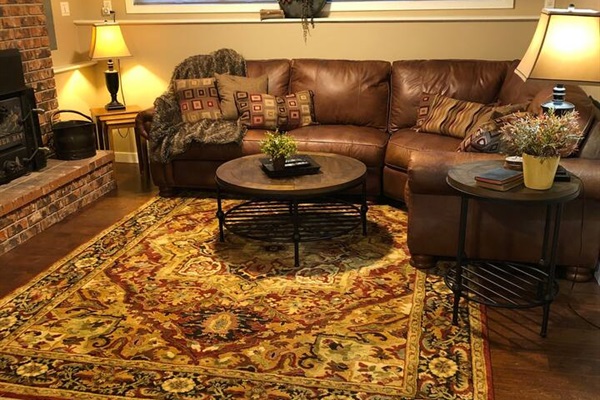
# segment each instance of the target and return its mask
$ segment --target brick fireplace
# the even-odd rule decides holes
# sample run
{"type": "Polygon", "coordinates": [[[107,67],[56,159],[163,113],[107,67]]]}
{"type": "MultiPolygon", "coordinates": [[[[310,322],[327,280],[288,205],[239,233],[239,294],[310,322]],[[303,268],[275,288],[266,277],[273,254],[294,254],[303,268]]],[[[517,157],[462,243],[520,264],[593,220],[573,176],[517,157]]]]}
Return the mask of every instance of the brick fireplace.
{"type": "MultiPolygon", "coordinates": [[[[114,154],[108,151],[99,151],[94,157],[72,161],[48,159],[45,167],[22,176],[0,186],[0,255],[15,247],[115,188],[116,184],[113,168],[114,154]]],[[[0,50],[13,49],[20,50],[25,85],[33,90],[37,107],[43,109],[43,114],[38,117],[41,130],[42,145],[52,148],[52,131],[48,120],[53,112],[58,109],[57,95],[49,40],[42,0],[0,0],[0,50]]],[[[0,75],[0,80],[7,78],[0,75]]]]}
{"type": "Polygon", "coordinates": [[[114,154],[109,151],[98,151],[96,156],[80,160],[68,161],[49,159],[48,164],[44,169],[18,178],[5,185],[0,185],[0,254],[7,252],[107,193],[116,188],[113,168],[114,154]]]}
{"type": "Polygon", "coordinates": [[[54,78],[49,38],[43,6],[43,0],[9,0],[1,2],[0,8],[0,50],[7,49],[19,49],[22,58],[25,84],[34,90],[37,106],[45,110],[45,115],[40,118],[43,144],[48,145],[50,141],[51,130],[47,121],[51,113],[58,108],[56,86],[54,78]]]}

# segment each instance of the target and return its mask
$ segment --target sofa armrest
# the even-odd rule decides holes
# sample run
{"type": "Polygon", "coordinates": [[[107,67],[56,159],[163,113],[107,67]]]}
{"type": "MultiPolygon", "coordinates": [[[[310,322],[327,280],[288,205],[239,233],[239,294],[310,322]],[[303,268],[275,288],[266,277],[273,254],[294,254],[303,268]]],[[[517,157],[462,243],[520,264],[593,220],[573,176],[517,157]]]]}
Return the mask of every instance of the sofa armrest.
{"type": "MultiPolygon", "coordinates": [[[[446,179],[448,172],[452,166],[463,163],[485,160],[496,160],[504,158],[499,154],[448,152],[413,152],[408,165],[408,189],[411,193],[420,194],[447,195],[456,195],[456,191],[447,184],[446,179]]],[[[576,158],[563,158],[560,163],[569,171],[581,179],[583,184],[583,190],[579,197],[586,199],[600,200],[600,160],[576,158]]]]}
{"type": "Polygon", "coordinates": [[[151,128],[152,123],[155,112],[155,108],[148,108],[150,109],[143,110],[138,113],[135,119],[135,127],[134,125],[135,134],[149,141],[150,139],[149,133],[151,128]]]}
{"type": "Polygon", "coordinates": [[[499,154],[462,152],[456,152],[420,151],[411,153],[408,168],[408,190],[413,193],[423,194],[446,195],[457,195],[456,191],[447,184],[446,179],[448,172],[454,165],[485,160],[496,160],[504,158],[499,154]]]}
{"type": "Polygon", "coordinates": [[[560,163],[563,167],[581,179],[583,185],[582,192],[579,197],[582,198],[600,201],[600,160],[576,158],[565,158],[560,160],[560,163]]]}

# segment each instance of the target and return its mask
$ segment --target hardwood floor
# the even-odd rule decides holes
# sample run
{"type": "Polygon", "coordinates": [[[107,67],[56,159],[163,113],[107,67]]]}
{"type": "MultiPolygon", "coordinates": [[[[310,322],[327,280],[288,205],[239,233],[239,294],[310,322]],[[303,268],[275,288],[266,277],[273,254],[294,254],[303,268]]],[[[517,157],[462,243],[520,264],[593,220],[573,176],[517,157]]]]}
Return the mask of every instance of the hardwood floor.
{"type": "MultiPolygon", "coordinates": [[[[575,283],[560,281],[560,292],[551,309],[548,337],[544,339],[539,336],[541,317],[541,308],[520,311],[488,308],[489,331],[495,396],[495,400],[548,400],[552,399],[587,400],[600,398],[600,295],[600,286],[595,282],[575,283]]],[[[158,191],[151,185],[142,183],[135,164],[116,164],[118,189],[96,202],[41,233],[31,240],[0,257],[0,295],[4,295],[25,284],[48,266],[61,258],[155,196],[158,191]]]]}

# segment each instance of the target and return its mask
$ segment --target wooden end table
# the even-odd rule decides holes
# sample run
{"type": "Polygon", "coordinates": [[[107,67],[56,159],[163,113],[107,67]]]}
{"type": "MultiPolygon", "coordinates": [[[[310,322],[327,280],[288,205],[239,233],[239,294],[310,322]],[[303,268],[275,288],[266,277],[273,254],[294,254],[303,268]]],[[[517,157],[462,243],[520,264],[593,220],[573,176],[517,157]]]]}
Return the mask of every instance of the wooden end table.
{"type": "Polygon", "coordinates": [[[323,153],[303,153],[311,156],[321,167],[319,173],[285,178],[269,178],[261,168],[260,158],[265,158],[264,154],[241,157],[222,164],[216,171],[219,235],[220,241],[224,241],[224,227],[238,235],[254,239],[271,242],[294,242],[295,267],[299,267],[299,243],[333,238],[349,232],[362,222],[362,233],[366,235],[366,216],[367,212],[366,189],[366,178],[367,168],[361,161],[342,155],[323,153]],[[353,188],[362,185],[362,199],[360,207],[348,202],[329,197],[345,190],[353,188]],[[252,199],[223,212],[221,197],[222,191],[246,196],[252,199]]]}
{"type": "MultiPolygon", "coordinates": [[[[92,117],[95,121],[97,129],[97,148],[101,150],[108,150],[112,148],[112,131],[115,129],[133,129],[135,126],[135,119],[137,115],[142,109],[136,105],[131,105],[121,110],[107,110],[103,107],[94,108],[90,109],[92,117]]],[[[149,166],[147,145],[146,140],[135,135],[136,143],[136,149],[140,173],[144,176],[149,176],[149,166]]]]}
{"type": "Polygon", "coordinates": [[[555,182],[549,190],[542,191],[530,189],[520,186],[504,192],[483,188],[476,185],[475,176],[492,169],[502,167],[504,161],[483,161],[458,165],[448,170],[447,183],[459,192],[461,199],[460,219],[456,263],[446,276],[446,283],[454,293],[453,316],[453,325],[458,323],[458,309],[460,297],[491,306],[511,308],[523,308],[543,306],[543,316],[540,335],[546,337],[550,305],[558,291],[558,284],[555,279],[556,263],[556,253],[558,244],[563,205],[577,197],[581,189],[581,180],[572,174],[570,182],[555,182]],[[546,215],[541,257],[538,265],[501,261],[471,260],[465,252],[465,242],[467,231],[468,206],[470,198],[480,201],[513,202],[546,206],[546,215]]]}

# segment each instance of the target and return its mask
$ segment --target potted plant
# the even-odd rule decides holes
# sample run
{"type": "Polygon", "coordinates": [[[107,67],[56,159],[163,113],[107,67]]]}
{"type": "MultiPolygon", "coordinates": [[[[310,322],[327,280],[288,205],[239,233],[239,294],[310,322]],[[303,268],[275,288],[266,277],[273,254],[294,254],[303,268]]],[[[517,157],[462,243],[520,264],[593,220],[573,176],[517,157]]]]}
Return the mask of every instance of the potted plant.
{"type": "Polygon", "coordinates": [[[522,156],[523,162],[524,183],[526,187],[539,190],[546,190],[552,186],[559,161],[561,156],[567,156],[577,151],[579,143],[582,139],[582,133],[578,124],[578,113],[574,111],[561,115],[555,114],[552,110],[548,113],[543,113],[537,116],[529,115],[517,118],[501,127],[502,134],[501,139],[508,154],[522,156]]]}
{"type": "Polygon", "coordinates": [[[285,166],[285,159],[297,153],[297,145],[295,139],[291,136],[286,134],[286,132],[277,130],[273,131],[267,131],[265,134],[266,138],[260,142],[260,150],[271,158],[274,170],[282,170],[285,166]]]}
{"type": "Polygon", "coordinates": [[[302,26],[304,40],[306,43],[310,28],[314,28],[314,18],[323,8],[328,0],[278,0],[278,4],[283,11],[286,18],[300,18],[302,26]]]}

